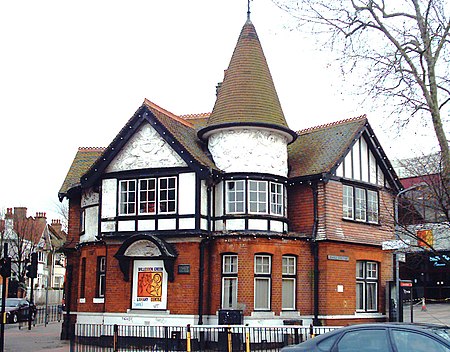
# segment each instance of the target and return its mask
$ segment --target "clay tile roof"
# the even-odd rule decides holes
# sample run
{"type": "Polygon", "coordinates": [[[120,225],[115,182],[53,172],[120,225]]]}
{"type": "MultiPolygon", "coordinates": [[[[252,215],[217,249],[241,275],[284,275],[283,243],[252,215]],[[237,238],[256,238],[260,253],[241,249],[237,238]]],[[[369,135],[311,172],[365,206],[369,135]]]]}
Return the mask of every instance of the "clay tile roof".
{"type": "Polygon", "coordinates": [[[180,115],[179,117],[188,121],[198,130],[204,127],[206,127],[209,117],[211,113],[200,113],[196,114],[190,114],[180,115]]]}
{"type": "MultiPolygon", "coordinates": [[[[290,131],[284,116],[278,96],[255,28],[251,21],[247,21],[243,27],[222,84],[218,92],[218,96],[208,122],[206,130],[211,130],[222,125],[239,124],[253,124],[268,125],[290,131]]],[[[207,131],[201,130],[200,137],[207,131]]]]}
{"type": "Polygon", "coordinates": [[[59,198],[62,199],[67,193],[71,189],[75,187],[80,186],[80,179],[83,174],[89,169],[100,156],[103,152],[105,148],[80,147],[77,152],[59,192],[59,198]]]}
{"type": "Polygon", "coordinates": [[[366,115],[306,129],[297,132],[298,136],[297,140],[288,147],[289,161],[290,170],[289,177],[293,178],[320,174],[330,172],[332,168],[336,165],[340,158],[345,155],[349,147],[353,144],[355,136],[362,130],[367,123],[366,115]]]}

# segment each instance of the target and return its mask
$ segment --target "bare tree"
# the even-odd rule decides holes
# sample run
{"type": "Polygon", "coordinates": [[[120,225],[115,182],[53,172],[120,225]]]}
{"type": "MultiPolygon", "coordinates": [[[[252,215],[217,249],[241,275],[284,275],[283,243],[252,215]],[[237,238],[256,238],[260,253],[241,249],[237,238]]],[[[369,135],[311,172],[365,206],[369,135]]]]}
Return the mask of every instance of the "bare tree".
{"type": "Polygon", "coordinates": [[[448,15],[449,8],[447,0],[338,0],[334,1],[324,0],[271,0],[295,17],[300,28],[307,28],[329,45],[341,53],[340,60],[343,73],[358,72],[360,68],[364,70],[363,76],[359,77],[361,83],[360,92],[372,97],[386,97],[393,108],[392,112],[397,114],[406,110],[411,113],[399,123],[408,124],[411,116],[424,117],[431,122],[440,148],[443,162],[445,179],[450,177],[450,151],[441,116],[443,107],[450,101],[449,48],[450,21],[448,15]]]}
{"type": "Polygon", "coordinates": [[[60,202],[54,202],[54,207],[53,207],[55,211],[60,217],[61,222],[62,226],[62,230],[66,232],[68,231],[68,220],[69,210],[68,201],[64,200],[60,202]]]}

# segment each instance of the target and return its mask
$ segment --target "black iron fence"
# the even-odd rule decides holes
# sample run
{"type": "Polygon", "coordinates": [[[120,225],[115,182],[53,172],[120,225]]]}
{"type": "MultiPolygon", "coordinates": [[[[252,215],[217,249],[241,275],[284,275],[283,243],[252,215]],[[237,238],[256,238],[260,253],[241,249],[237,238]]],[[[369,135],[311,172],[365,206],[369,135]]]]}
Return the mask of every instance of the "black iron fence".
{"type": "Polygon", "coordinates": [[[265,327],[231,326],[218,325],[210,326],[203,325],[189,326],[135,326],[88,324],[76,324],[74,336],[71,340],[71,352],[112,351],[112,352],[127,351],[223,351],[231,352],[238,351],[277,351],[285,346],[302,342],[316,335],[331,331],[337,327],[289,326],[265,327]]]}

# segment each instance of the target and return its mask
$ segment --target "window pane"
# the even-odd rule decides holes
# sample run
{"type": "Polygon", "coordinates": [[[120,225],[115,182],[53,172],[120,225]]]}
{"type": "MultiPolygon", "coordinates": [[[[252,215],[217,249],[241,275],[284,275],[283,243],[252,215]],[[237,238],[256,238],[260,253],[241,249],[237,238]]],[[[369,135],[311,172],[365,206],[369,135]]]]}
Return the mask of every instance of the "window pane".
{"type": "Polygon", "coordinates": [[[364,301],[365,303],[364,292],[364,283],[362,282],[357,282],[356,285],[356,310],[365,310],[365,306],[364,301]]]}
{"type": "Polygon", "coordinates": [[[365,221],[366,219],[366,194],[364,189],[359,188],[355,188],[355,219],[358,220],[365,221]]]}
{"type": "Polygon", "coordinates": [[[338,343],[338,351],[346,352],[361,351],[378,351],[382,352],[391,350],[388,341],[387,331],[383,329],[377,330],[370,330],[362,330],[352,331],[347,333],[342,337],[338,343]]]}
{"type": "Polygon", "coordinates": [[[271,192],[270,196],[271,208],[271,214],[279,215],[283,215],[283,186],[280,184],[271,183],[271,192]]]}
{"type": "Polygon", "coordinates": [[[372,279],[376,279],[378,278],[377,267],[377,263],[375,262],[367,262],[366,264],[366,268],[367,274],[366,272],[366,277],[372,279]]]}
{"type": "Polygon", "coordinates": [[[237,306],[237,278],[223,278],[223,282],[222,303],[222,308],[226,309],[231,308],[236,308],[237,306]]]}
{"type": "Polygon", "coordinates": [[[378,194],[377,192],[368,190],[367,193],[367,198],[368,196],[367,203],[367,218],[368,222],[378,223],[378,194]]]}
{"type": "Polygon", "coordinates": [[[377,284],[375,283],[367,283],[367,310],[370,311],[376,311],[377,309],[377,284]]]}
{"type": "Polygon", "coordinates": [[[282,274],[285,275],[295,275],[296,273],[296,258],[292,256],[283,256],[282,259],[282,274]]]}
{"type": "Polygon", "coordinates": [[[120,181],[119,185],[120,190],[119,197],[119,215],[130,215],[135,213],[136,197],[136,180],[128,180],[126,181],[120,181]]]}
{"type": "Polygon", "coordinates": [[[397,352],[432,352],[450,352],[450,349],[447,347],[427,336],[417,333],[411,331],[399,330],[392,330],[392,334],[394,342],[397,348],[397,352]]]}
{"type": "Polygon", "coordinates": [[[282,309],[295,309],[295,279],[283,279],[282,282],[282,309]]]}
{"type": "Polygon", "coordinates": [[[227,213],[244,213],[244,204],[245,200],[244,191],[244,181],[243,180],[239,181],[226,181],[226,189],[227,209],[227,213]]]}
{"type": "Polygon", "coordinates": [[[159,213],[172,213],[176,211],[176,198],[177,194],[176,185],[176,177],[170,177],[166,178],[159,178],[159,213]]]}
{"type": "Polygon", "coordinates": [[[253,213],[267,213],[267,181],[249,181],[249,211],[253,213]]]}
{"type": "Polygon", "coordinates": [[[255,257],[255,274],[270,274],[271,270],[271,257],[269,256],[258,255],[256,256],[255,257]]]}
{"type": "Polygon", "coordinates": [[[353,219],[353,187],[344,185],[343,188],[343,216],[344,218],[353,219]]]}
{"type": "Polygon", "coordinates": [[[223,267],[222,272],[225,273],[237,273],[238,269],[238,259],[237,255],[224,255],[223,258],[223,267]]]}
{"type": "Polygon", "coordinates": [[[270,291],[269,293],[270,287],[270,279],[268,278],[255,278],[255,309],[262,309],[266,310],[270,309],[270,291]]]}
{"type": "Polygon", "coordinates": [[[364,267],[365,262],[361,261],[357,261],[356,266],[356,277],[359,278],[365,278],[365,272],[364,267]]]}
{"type": "Polygon", "coordinates": [[[144,179],[139,181],[139,213],[143,214],[156,213],[155,203],[156,205],[156,179],[144,179]]]}

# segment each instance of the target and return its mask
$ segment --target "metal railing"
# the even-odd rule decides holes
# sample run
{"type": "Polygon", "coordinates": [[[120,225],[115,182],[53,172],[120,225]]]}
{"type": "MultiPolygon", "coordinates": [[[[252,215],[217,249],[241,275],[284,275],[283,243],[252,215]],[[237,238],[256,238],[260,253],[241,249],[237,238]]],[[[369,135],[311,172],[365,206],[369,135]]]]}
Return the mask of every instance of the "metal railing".
{"type": "Polygon", "coordinates": [[[312,337],[332,330],[337,327],[289,326],[255,327],[238,325],[228,326],[220,325],[208,326],[204,325],[186,326],[137,326],[115,325],[85,324],[76,324],[74,335],[71,341],[71,352],[109,351],[200,351],[226,351],[230,352],[237,351],[278,351],[285,346],[302,342],[312,337]]]}

